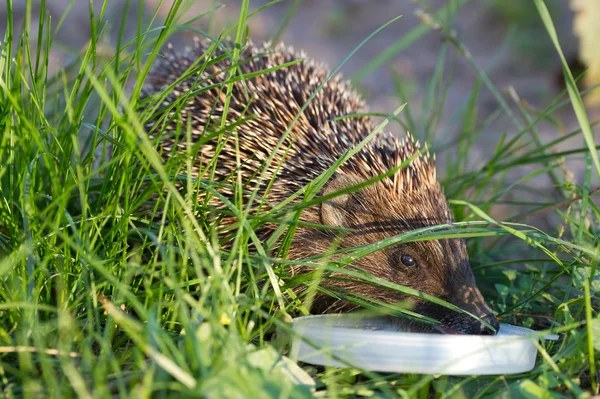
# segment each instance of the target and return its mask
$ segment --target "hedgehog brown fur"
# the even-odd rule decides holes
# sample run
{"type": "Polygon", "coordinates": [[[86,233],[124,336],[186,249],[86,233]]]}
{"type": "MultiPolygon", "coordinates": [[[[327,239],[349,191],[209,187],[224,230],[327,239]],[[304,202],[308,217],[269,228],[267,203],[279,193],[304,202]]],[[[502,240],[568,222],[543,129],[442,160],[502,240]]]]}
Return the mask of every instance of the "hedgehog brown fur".
{"type": "MultiPolygon", "coordinates": [[[[338,74],[327,80],[330,72],[326,66],[307,60],[270,72],[237,80],[233,85],[225,125],[242,121],[234,130],[239,147],[240,167],[238,172],[235,136],[227,140],[203,139],[220,128],[226,99],[227,82],[233,68],[236,76],[252,74],[307,57],[303,52],[297,53],[281,44],[271,48],[268,43],[260,47],[249,43],[241,49],[238,65],[232,66],[230,52],[205,40],[197,40],[195,47],[181,54],[170,51],[154,67],[143,90],[143,97],[151,96],[176,83],[162,103],[167,108],[187,93],[185,105],[178,114],[172,110],[162,123],[153,118],[146,126],[152,139],[160,131],[159,150],[165,159],[186,150],[186,126],[191,126],[192,142],[204,140],[194,161],[192,173],[198,178],[208,178],[208,164],[217,155],[216,182],[226,183],[239,172],[252,191],[258,183],[258,193],[271,204],[280,203],[322,174],[349,149],[355,147],[373,131],[374,126],[360,97],[338,74]],[[264,167],[267,171],[259,185],[256,176],[264,167]],[[184,79],[179,79],[192,65],[195,70],[184,79]],[[264,165],[275,150],[276,155],[270,165],[264,165]],[[289,133],[281,145],[277,144],[289,128],[289,133]],[[182,129],[175,129],[176,123],[181,123],[182,129]],[[315,92],[314,98],[301,110],[315,92]]],[[[415,157],[410,164],[391,175],[354,193],[342,195],[303,210],[300,218],[302,222],[354,229],[340,239],[342,248],[368,244],[419,227],[452,222],[452,216],[436,176],[435,164],[426,152],[415,157]]],[[[475,285],[463,240],[454,239],[406,243],[382,250],[355,261],[353,265],[378,277],[437,296],[481,317],[497,328],[498,324],[475,285]]],[[[331,193],[383,174],[400,165],[419,150],[419,145],[408,135],[402,140],[389,133],[380,133],[338,168],[321,194],[331,193]]],[[[442,330],[466,333],[488,333],[481,323],[466,315],[395,292],[334,275],[322,283],[328,287],[390,303],[406,300],[413,302],[415,312],[440,320],[442,330]]],[[[336,230],[307,228],[297,228],[288,256],[294,260],[326,253],[340,237],[336,230]]],[[[318,293],[313,308],[317,312],[349,310],[353,308],[348,302],[318,293]]],[[[219,190],[225,197],[233,198],[233,188],[224,183],[219,190]]],[[[406,322],[409,328],[426,330],[430,328],[406,322]]],[[[234,218],[226,218],[224,224],[234,223],[234,218]]],[[[211,202],[219,207],[219,201],[213,198],[211,202]]],[[[199,202],[204,193],[198,192],[199,202]]]]}

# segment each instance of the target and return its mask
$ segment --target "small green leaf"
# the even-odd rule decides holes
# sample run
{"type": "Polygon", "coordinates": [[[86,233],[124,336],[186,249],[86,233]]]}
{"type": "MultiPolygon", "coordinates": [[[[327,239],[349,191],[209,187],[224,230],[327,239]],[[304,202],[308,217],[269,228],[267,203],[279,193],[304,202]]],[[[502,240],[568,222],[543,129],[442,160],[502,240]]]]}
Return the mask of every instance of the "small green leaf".
{"type": "Polygon", "coordinates": [[[500,284],[495,284],[495,287],[497,291],[504,300],[505,300],[508,295],[510,291],[508,287],[504,285],[500,284]]]}
{"type": "Polygon", "coordinates": [[[528,379],[521,382],[518,386],[518,397],[525,398],[537,399],[548,398],[552,398],[554,397],[550,392],[543,388],[538,385],[531,380],[528,379]]]}
{"type": "Polygon", "coordinates": [[[517,271],[512,269],[506,269],[508,270],[503,270],[502,272],[508,279],[508,280],[512,282],[516,280],[517,275],[517,271]]]}
{"type": "Polygon", "coordinates": [[[248,355],[248,362],[253,366],[259,368],[272,375],[277,373],[290,382],[295,385],[303,385],[313,388],[315,384],[314,380],[301,368],[292,360],[279,354],[272,346],[267,346],[248,355]]]}
{"type": "Polygon", "coordinates": [[[600,351],[600,318],[596,318],[592,320],[591,325],[591,330],[593,337],[593,345],[595,349],[600,351]]]}
{"type": "MultiPolygon", "coordinates": [[[[574,275],[574,285],[577,287],[583,287],[585,280],[589,280],[591,271],[589,267],[580,267],[575,270],[574,275]]],[[[590,288],[592,293],[596,293],[600,291],[600,275],[596,273],[592,279],[590,283],[590,288]]]]}

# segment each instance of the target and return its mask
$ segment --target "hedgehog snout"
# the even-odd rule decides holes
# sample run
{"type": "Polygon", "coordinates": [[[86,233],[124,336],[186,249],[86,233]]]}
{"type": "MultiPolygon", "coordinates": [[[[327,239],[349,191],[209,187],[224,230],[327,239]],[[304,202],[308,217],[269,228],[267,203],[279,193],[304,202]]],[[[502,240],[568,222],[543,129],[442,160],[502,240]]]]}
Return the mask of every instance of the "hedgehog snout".
{"type": "Polygon", "coordinates": [[[456,313],[449,315],[442,321],[445,329],[450,332],[469,335],[496,335],[498,331],[500,323],[491,312],[486,314],[478,315],[479,319],[488,324],[487,325],[465,313],[456,313]]]}

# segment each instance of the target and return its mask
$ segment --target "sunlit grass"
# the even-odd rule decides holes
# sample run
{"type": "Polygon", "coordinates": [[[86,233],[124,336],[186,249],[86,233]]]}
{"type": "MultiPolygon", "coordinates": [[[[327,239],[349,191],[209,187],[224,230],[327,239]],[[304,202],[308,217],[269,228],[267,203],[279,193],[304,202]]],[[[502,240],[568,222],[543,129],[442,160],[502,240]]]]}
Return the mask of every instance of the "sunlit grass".
{"type": "MultiPolygon", "coordinates": [[[[138,100],[146,76],[172,34],[183,29],[206,35],[191,26],[199,18],[210,19],[218,5],[187,21],[181,18],[190,2],[174,1],[164,21],[155,10],[148,25],[140,24],[133,40],[124,37],[124,22],[118,21],[120,35],[114,49],[98,51],[107,29],[103,22],[109,2],[105,1],[98,14],[90,13],[92,39],[73,63],[51,77],[49,56],[54,36],[49,17],[40,18],[34,47],[29,16],[22,28],[15,26],[9,4],[6,34],[1,46],[0,71],[0,392],[7,397],[35,396],[134,397],[181,394],[226,397],[388,396],[485,397],[509,391],[515,398],[529,393],[574,396],[594,391],[599,384],[595,374],[600,335],[597,308],[600,210],[595,200],[600,171],[593,132],[573,77],[566,69],[567,90],[538,114],[520,104],[517,113],[450,28],[454,17],[465,1],[453,1],[362,67],[353,78],[357,83],[431,29],[440,29],[446,38],[426,94],[426,113],[419,119],[400,81],[396,81],[399,107],[375,129],[369,139],[396,122],[430,144],[435,142],[453,68],[448,68],[448,51],[455,47],[477,73],[477,81],[456,118],[462,127],[459,140],[446,148],[446,162],[437,166],[457,221],[453,226],[435,226],[401,234],[368,246],[336,250],[300,261],[283,259],[302,209],[359,188],[361,184],[326,197],[317,194],[337,167],[361,147],[350,149],[333,167],[290,200],[259,213],[242,199],[242,190],[249,190],[252,203],[263,199],[237,175],[230,181],[237,194],[232,201],[221,196],[214,181],[189,178],[192,158],[202,144],[191,142],[190,126],[176,126],[186,141],[186,155],[162,162],[144,124],[156,116],[155,130],[165,129],[169,112],[179,114],[190,95],[202,96],[202,85],[183,95],[165,111],[158,108],[173,85],[142,104],[138,100]],[[316,392],[273,370],[273,353],[287,355],[291,317],[308,314],[307,304],[323,276],[333,272],[412,295],[426,295],[344,266],[354,259],[403,241],[467,237],[474,272],[484,296],[502,322],[562,333],[561,341],[544,343],[535,370],[522,375],[490,377],[447,377],[412,375],[380,375],[360,369],[320,369],[300,364],[316,382],[316,392]],[[483,167],[473,171],[466,160],[493,117],[508,116],[515,129],[498,136],[496,148],[483,167]],[[553,119],[558,108],[574,109],[581,128],[548,143],[539,138],[538,123],[553,119]],[[220,218],[189,193],[200,189],[224,203],[223,213],[237,216],[238,224],[227,233],[230,246],[217,233],[220,218]],[[529,180],[547,174],[557,189],[554,197],[525,196],[529,180]],[[498,111],[484,122],[478,119],[477,100],[481,90],[490,90],[498,102],[498,111]],[[585,160],[583,185],[569,179],[562,168],[565,157],[585,160]],[[557,214],[563,223],[543,231],[535,226],[534,215],[557,214]],[[265,243],[255,233],[262,224],[277,221],[282,227],[265,243]],[[518,205],[510,220],[498,221],[492,216],[498,204],[518,205]],[[536,170],[509,184],[507,173],[528,166],[536,170]],[[559,152],[556,147],[572,138],[580,138],[581,148],[559,152]],[[316,267],[316,271],[304,276],[291,276],[291,265],[316,267]],[[298,295],[295,288],[307,286],[306,294],[298,295]],[[179,192],[176,182],[187,188],[179,192]]],[[[245,0],[238,21],[221,34],[207,34],[216,46],[223,46],[222,37],[233,36],[237,44],[246,40],[248,20],[262,10],[251,10],[245,0]]],[[[351,293],[332,293],[357,304],[406,317],[419,317],[408,310],[376,303],[351,293]]],[[[239,75],[240,51],[229,48],[232,65],[222,87],[226,100],[230,101],[231,83],[257,75],[239,75]]],[[[390,21],[361,41],[333,71],[338,72],[360,47],[371,45],[370,38],[400,19],[390,16],[390,21]]],[[[542,1],[535,2],[559,54],[561,46],[542,1]]],[[[277,38],[302,4],[293,1],[284,20],[271,32],[277,38]]],[[[206,136],[235,140],[234,125],[223,125],[206,136]]],[[[189,78],[212,62],[203,57],[181,77],[189,78]]],[[[428,300],[453,307],[432,296],[428,300]]],[[[292,367],[287,373],[303,374],[292,367]]],[[[42,1],[40,15],[47,16],[42,1]]],[[[29,13],[35,3],[27,0],[29,13]]]]}

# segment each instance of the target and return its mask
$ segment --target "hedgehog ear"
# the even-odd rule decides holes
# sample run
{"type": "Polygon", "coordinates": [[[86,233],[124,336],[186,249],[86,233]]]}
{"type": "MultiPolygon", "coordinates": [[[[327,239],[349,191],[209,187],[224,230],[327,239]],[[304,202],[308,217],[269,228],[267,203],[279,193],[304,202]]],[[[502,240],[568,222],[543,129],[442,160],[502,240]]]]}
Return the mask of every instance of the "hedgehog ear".
{"type": "MultiPolygon", "coordinates": [[[[347,223],[348,216],[351,209],[355,209],[354,204],[356,200],[357,192],[347,193],[335,197],[322,203],[320,211],[321,221],[322,225],[344,227],[347,223]]],[[[331,180],[326,186],[324,190],[323,195],[331,194],[360,183],[362,181],[357,176],[345,174],[340,174],[331,180]]]]}

